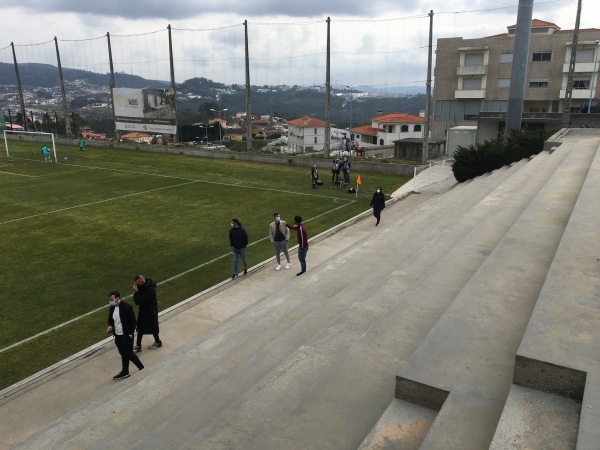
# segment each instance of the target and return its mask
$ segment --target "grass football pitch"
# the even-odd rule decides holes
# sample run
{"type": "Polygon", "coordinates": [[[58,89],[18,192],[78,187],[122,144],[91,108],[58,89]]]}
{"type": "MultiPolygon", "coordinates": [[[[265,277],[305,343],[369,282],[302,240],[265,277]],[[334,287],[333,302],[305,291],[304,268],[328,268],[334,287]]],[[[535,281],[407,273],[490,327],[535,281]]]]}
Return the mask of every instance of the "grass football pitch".
{"type": "MultiPolygon", "coordinates": [[[[352,173],[352,179],[361,174],[362,185],[358,197],[330,184],[329,159],[318,164],[326,186],[313,191],[310,185],[310,168],[202,158],[173,154],[149,153],[87,146],[84,153],[75,146],[57,146],[58,163],[44,163],[40,152],[41,142],[9,141],[10,158],[2,143],[0,158],[0,308],[0,390],[105,338],[108,291],[119,290],[125,299],[130,295],[134,276],[141,273],[157,282],[159,309],[163,310],[232,276],[233,264],[228,238],[231,217],[237,217],[249,233],[250,242],[246,255],[250,267],[275,255],[267,234],[274,211],[290,222],[295,215],[303,216],[310,238],[368,209],[372,192],[380,185],[388,194],[406,182],[407,177],[352,173]]],[[[297,243],[292,232],[290,247],[297,243]]]]}

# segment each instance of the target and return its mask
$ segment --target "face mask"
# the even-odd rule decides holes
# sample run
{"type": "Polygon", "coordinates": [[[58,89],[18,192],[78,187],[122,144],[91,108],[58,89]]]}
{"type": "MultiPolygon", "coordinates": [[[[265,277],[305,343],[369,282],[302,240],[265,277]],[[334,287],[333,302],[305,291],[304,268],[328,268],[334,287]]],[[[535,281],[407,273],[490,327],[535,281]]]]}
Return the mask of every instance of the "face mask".
{"type": "Polygon", "coordinates": [[[276,222],[280,222],[281,220],[281,218],[280,217],[276,217],[275,221],[276,219],[276,222]]]}
{"type": "Polygon", "coordinates": [[[231,226],[232,229],[234,226],[234,224],[233,223],[230,224],[231,226]]]}
{"type": "Polygon", "coordinates": [[[111,307],[115,307],[117,306],[117,302],[116,301],[112,301],[112,299],[109,303],[109,304],[111,307]]]}
{"type": "Polygon", "coordinates": [[[380,193],[382,191],[379,189],[377,189],[377,193],[380,193]]]}

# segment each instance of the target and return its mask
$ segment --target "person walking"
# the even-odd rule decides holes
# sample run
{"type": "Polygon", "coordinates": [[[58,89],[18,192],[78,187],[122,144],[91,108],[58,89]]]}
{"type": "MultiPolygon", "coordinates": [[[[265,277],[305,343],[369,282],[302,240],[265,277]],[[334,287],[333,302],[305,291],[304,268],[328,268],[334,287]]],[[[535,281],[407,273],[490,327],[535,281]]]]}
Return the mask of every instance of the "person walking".
{"type": "Polygon", "coordinates": [[[274,221],[269,226],[269,233],[270,239],[274,246],[277,260],[277,265],[275,270],[278,271],[281,269],[280,253],[283,251],[287,261],[285,269],[291,268],[291,265],[289,255],[287,248],[287,242],[289,239],[289,229],[281,224],[281,219],[278,212],[274,212],[274,221]]]}
{"type": "Polygon", "coordinates": [[[385,210],[385,196],[383,192],[381,187],[377,187],[376,191],[373,195],[370,205],[373,209],[373,215],[377,220],[375,226],[378,226],[380,222],[381,213],[384,208],[385,210]]]}
{"type": "Polygon", "coordinates": [[[152,334],[154,338],[154,343],[147,347],[150,349],[155,349],[163,346],[159,336],[158,308],[156,294],[156,284],[151,278],[147,279],[142,275],[137,275],[134,280],[133,288],[134,292],[133,297],[135,304],[139,306],[138,315],[137,331],[138,331],[134,352],[141,352],[141,343],[144,334],[152,334]]]}
{"type": "Polygon", "coordinates": [[[137,355],[133,351],[133,335],[135,331],[136,323],[135,313],[132,306],[121,300],[119,291],[111,291],[109,294],[109,309],[107,333],[113,333],[115,344],[121,356],[122,368],[120,372],[112,378],[115,380],[120,380],[130,377],[129,368],[129,361],[133,362],[140,371],[145,368],[137,355]]]}
{"type": "Polygon", "coordinates": [[[315,189],[316,189],[318,177],[318,171],[316,163],[313,163],[313,166],[311,170],[312,188],[315,189]]]}
{"type": "Polygon", "coordinates": [[[48,148],[45,144],[41,149],[42,154],[46,163],[50,163],[51,162],[50,153],[48,148]]]}
{"type": "Polygon", "coordinates": [[[294,216],[295,225],[290,225],[284,222],[285,226],[290,229],[297,231],[298,246],[298,257],[301,267],[301,271],[296,275],[299,276],[306,272],[306,257],[308,250],[308,238],[305,226],[302,223],[302,216],[294,216]]]}
{"type": "Polygon", "coordinates": [[[335,158],[333,161],[332,159],[332,170],[331,168],[332,176],[332,182],[335,182],[337,167],[337,162],[335,158]]]}
{"type": "Polygon", "coordinates": [[[79,144],[80,151],[84,151],[85,143],[84,139],[80,137],[79,144]]]}
{"type": "Polygon", "coordinates": [[[244,266],[244,275],[247,275],[247,262],[245,252],[248,242],[248,235],[245,229],[237,218],[233,218],[231,221],[231,227],[229,231],[229,239],[234,259],[234,272],[232,276],[232,280],[238,277],[238,258],[241,258],[244,266]]]}

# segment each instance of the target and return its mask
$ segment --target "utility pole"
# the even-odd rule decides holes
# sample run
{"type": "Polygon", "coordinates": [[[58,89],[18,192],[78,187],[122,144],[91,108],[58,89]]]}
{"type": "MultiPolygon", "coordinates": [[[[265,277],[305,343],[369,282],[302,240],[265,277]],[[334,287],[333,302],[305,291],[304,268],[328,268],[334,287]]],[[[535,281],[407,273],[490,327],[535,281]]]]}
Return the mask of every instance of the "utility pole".
{"type": "Polygon", "coordinates": [[[522,120],[525,86],[528,62],[531,30],[533,4],[533,0],[520,0],[518,11],[513,54],[513,59],[506,118],[504,139],[506,140],[511,135],[513,131],[520,131],[522,120]]]}
{"type": "Polygon", "coordinates": [[[252,148],[252,124],[251,101],[251,89],[250,80],[249,57],[248,34],[248,27],[247,20],[244,21],[245,33],[245,59],[246,91],[246,122],[247,132],[246,136],[247,142],[247,149],[249,152],[252,148]]]}
{"type": "Polygon", "coordinates": [[[71,127],[68,115],[68,111],[66,95],[64,84],[62,68],[57,38],[56,35],[54,39],[57,57],[58,70],[61,92],[63,108],[63,112],[65,117],[65,132],[66,136],[71,136],[71,127]]]}
{"type": "Polygon", "coordinates": [[[108,51],[110,74],[110,89],[111,103],[112,109],[113,123],[115,126],[115,137],[118,143],[120,139],[120,132],[116,128],[116,117],[115,110],[114,93],[114,89],[116,86],[115,79],[113,62],[111,45],[110,36],[109,32],[106,33],[107,39],[108,51]]]}
{"type": "Polygon", "coordinates": [[[180,133],[178,128],[177,111],[176,89],[174,69],[173,52],[172,43],[171,26],[169,23],[168,28],[169,57],[170,63],[170,68],[171,88],[173,92],[172,100],[174,105],[172,105],[175,118],[175,129],[174,142],[180,142],[181,138],[180,133]]]}
{"type": "Polygon", "coordinates": [[[576,60],[576,56],[578,41],[580,21],[582,2],[582,0],[578,0],[578,6],[575,27],[571,49],[571,56],[569,66],[565,96],[563,116],[562,127],[567,129],[570,125],[570,115],[574,75],[576,60]]]}
{"type": "Polygon", "coordinates": [[[24,130],[28,131],[27,117],[26,115],[24,99],[17,61],[16,56],[14,44],[12,41],[11,43],[15,72],[20,101],[21,111],[22,109],[22,115],[24,130]]]}
{"type": "Polygon", "coordinates": [[[433,10],[430,10],[429,16],[430,20],[429,36],[428,57],[427,77],[426,86],[426,99],[423,138],[422,163],[426,165],[428,160],[429,140],[430,116],[431,81],[432,65],[432,42],[433,20],[433,10]]]}

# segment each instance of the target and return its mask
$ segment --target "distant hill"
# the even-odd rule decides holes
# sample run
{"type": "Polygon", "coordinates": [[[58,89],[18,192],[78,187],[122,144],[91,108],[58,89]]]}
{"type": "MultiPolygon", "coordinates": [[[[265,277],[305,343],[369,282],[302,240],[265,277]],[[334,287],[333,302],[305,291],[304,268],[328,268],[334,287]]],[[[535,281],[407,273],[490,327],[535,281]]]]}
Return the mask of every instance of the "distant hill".
{"type": "MultiPolygon", "coordinates": [[[[45,88],[55,87],[59,85],[57,66],[47,64],[31,63],[19,63],[19,75],[23,88],[27,89],[44,87],[45,88]]],[[[67,82],[71,82],[76,80],[80,80],[92,85],[109,87],[110,81],[110,76],[108,73],[104,74],[78,69],[63,68],[63,79],[67,82]]],[[[148,80],[139,76],[122,73],[115,73],[115,82],[118,87],[133,88],[156,87],[169,87],[169,82],[157,80],[148,80]]],[[[0,84],[16,84],[16,78],[13,64],[5,63],[0,63],[0,84]]]]}

